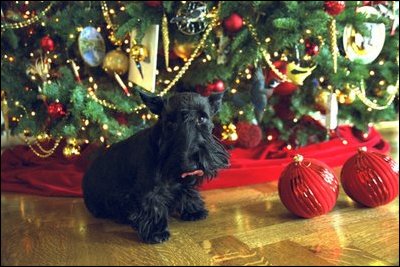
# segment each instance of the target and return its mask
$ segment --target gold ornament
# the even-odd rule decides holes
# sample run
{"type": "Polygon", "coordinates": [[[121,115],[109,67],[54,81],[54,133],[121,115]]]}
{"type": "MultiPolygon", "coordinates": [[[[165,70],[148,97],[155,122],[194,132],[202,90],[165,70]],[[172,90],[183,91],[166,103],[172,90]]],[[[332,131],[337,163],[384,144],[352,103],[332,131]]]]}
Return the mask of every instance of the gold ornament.
{"type": "Polygon", "coordinates": [[[230,123],[229,125],[223,125],[223,131],[221,135],[222,136],[222,140],[232,141],[236,141],[238,138],[238,136],[236,130],[236,126],[234,124],[230,123]]]}
{"type": "MultiPolygon", "coordinates": [[[[200,49],[204,47],[206,41],[213,28],[217,25],[218,17],[217,15],[221,6],[221,2],[219,2],[218,7],[214,7],[212,10],[213,17],[212,21],[208,26],[204,34],[198,43],[194,51],[176,75],[174,79],[168,84],[169,85],[158,94],[158,96],[162,96],[166,94],[181,78],[184,75],[191,65],[193,61],[199,53],[200,49]]],[[[114,110],[118,110],[117,106],[103,99],[98,98],[93,90],[88,92],[90,98],[103,106],[114,110]]],[[[144,104],[141,104],[130,111],[136,112],[136,113],[146,107],[144,104]]]]}
{"type": "Polygon", "coordinates": [[[44,59],[41,57],[35,61],[35,64],[32,64],[28,66],[27,70],[27,74],[34,75],[38,75],[44,83],[45,81],[46,83],[50,70],[51,66],[49,60],[45,57],[44,59]]]}
{"type": "Polygon", "coordinates": [[[166,14],[164,13],[162,21],[162,30],[163,44],[165,60],[165,65],[167,69],[169,66],[169,49],[170,41],[169,37],[168,20],[166,14]]]}
{"type": "Polygon", "coordinates": [[[130,50],[130,57],[136,62],[138,62],[146,60],[149,54],[147,49],[145,46],[137,44],[136,44],[132,46],[130,50]]]}
{"type": "Polygon", "coordinates": [[[80,154],[80,147],[78,146],[66,145],[63,150],[63,154],[66,158],[70,158],[74,156],[79,156],[80,154]]]}
{"type": "Polygon", "coordinates": [[[197,47],[196,43],[181,43],[175,42],[174,45],[173,50],[174,52],[177,56],[185,61],[189,60],[188,59],[192,54],[196,48],[197,47]]]}
{"type": "Polygon", "coordinates": [[[317,109],[324,113],[327,111],[328,107],[328,98],[330,94],[330,91],[328,90],[320,90],[315,97],[315,104],[317,105],[317,109]]]}
{"type": "Polygon", "coordinates": [[[104,59],[102,67],[108,74],[113,75],[116,73],[120,75],[121,75],[125,74],[128,70],[129,66],[129,60],[127,56],[124,52],[119,49],[115,50],[114,50],[107,53],[104,59]]]}
{"type": "Polygon", "coordinates": [[[77,146],[78,144],[78,140],[75,138],[68,138],[66,142],[67,142],[68,145],[77,146]]]}
{"type": "Polygon", "coordinates": [[[68,144],[64,147],[63,151],[63,155],[67,158],[70,158],[74,156],[79,156],[80,154],[80,147],[76,138],[68,138],[66,142],[68,144]]]}
{"type": "Polygon", "coordinates": [[[1,91],[1,110],[3,114],[2,115],[4,119],[4,124],[6,136],[7,140],[9,137],[9,128],[10,130],[9,123],[9,109],[5,91],[1,91]]]}
{"type": "Polygon", "coordinates": [[[356,94],[354,90],[356,88],[349,86],[351,85],[347,84],[343,92],[338,92],[338,101],[340,104],[349,105],[353,103],[356,98],[356,94]]]}
{"type": "Polygon", "coordinates": [[[337,46],[336,24],[336,20],[332,17],[331,21],[329,23],[330,34],[331,44],[330,48],[332,56],[333,62],[333,70],[336,75],[337,71],[337,60],[339,53],[337,46]]]}
{"type": "Polygon", "coordinates": [[[140,74],[142,79],[144,79],[143,69],[141,63],[139,62],[146,60],[148,56],[148,50],[145,46],[141,45],[135,43],[131,48],[130,51],[130,56],[133,60],[135,63],[138,70],[140,74]]]}
{"type": "Polygon", "coordinates": [[[303,85],[304,80],[309,76],[316,67],[317,66],[309,67],[301,67],[294,62],[289,62],[291,63],[287,64],[287,77],[296,85],[303,85]]]}

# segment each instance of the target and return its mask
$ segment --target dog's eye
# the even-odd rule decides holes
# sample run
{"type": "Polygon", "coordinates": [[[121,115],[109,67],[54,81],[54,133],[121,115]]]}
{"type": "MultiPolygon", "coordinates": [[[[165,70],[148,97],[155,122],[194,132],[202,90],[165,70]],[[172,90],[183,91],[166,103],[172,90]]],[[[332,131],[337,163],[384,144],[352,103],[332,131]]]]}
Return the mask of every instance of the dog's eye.
{"type": "Polygon", "coordinates": [[[204,124],[207,120],[207,118],[206,117],[201,115],[201,117],[200,115],[197,119],[197,123],[200,124],[204,124]]]}

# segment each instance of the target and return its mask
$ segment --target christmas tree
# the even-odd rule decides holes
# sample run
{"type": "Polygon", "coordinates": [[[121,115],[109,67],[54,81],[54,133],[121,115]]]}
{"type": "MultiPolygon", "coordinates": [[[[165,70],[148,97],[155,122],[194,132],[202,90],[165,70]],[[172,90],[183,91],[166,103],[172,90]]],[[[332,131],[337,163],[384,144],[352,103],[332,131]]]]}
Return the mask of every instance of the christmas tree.
{"type": "MultiPolygon", "coordinates": [[[[398,110],[398,1],[247,1],[243,2],[213,1],[142,1],[135,2],[77,1],[70,2],[46,1],[2,1],[1,44],[1,79],[2,111],[6,130],[41,140],[47,136],[59,142],[61,138],[68,138],[66,155],[79,154],[79,142],[112,144],[129,136],[153,123],[157,118],[144,107],[136,91],[148,89],[161,96],[177,91],[195,91],[205,96],[224,91],[223,107],[215,120],[217,127],[216,135],[226,143],[235,146],[254,147],[261,141],[267,142],[279,139],[294,147],[325,141],[333,136],[338,122],[354,125],[355,132],[367,133],[372,123],[396,118],[398,110]]],[[[55,150],[43,150],[43,156],[49,155],[55,150]]]]}

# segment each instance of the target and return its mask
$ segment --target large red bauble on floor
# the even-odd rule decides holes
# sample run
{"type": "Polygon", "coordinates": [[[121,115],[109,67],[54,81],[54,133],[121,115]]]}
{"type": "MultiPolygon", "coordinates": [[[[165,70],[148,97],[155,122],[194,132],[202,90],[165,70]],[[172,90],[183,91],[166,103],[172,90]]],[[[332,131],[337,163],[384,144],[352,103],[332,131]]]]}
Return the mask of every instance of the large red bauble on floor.
{"type": "Polygon", "coordinates": [[[360,149],[358,153],[347,160],[343,166],[341,173],[341,179],[342,187],[349,197],[355,201],[368,207],[374,207],[386,204],[390,202],[397,197],[399,189],[399,166],[391,157],[375,152],[370,152],[360,149]]]}
{"type": "Polygon", "coordinates": [[[296,155],[293,162],[286,166],[279,178],[278,187],[280,199],[286,208],[298,216],[305,218],[310,218],[325,214],[332,210],[336,203],[339,192],[339,183],[337,178],[331,168],[321,161],[314,159],[305,159],[300,155],[296,155]]]}

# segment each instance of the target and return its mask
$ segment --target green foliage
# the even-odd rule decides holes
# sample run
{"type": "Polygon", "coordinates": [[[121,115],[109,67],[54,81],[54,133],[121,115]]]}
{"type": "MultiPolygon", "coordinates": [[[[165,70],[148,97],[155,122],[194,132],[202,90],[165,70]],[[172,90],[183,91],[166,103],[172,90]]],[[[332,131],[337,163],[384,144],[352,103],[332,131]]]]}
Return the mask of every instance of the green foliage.
{"type": "MultiPolygon", "coordinates": [[[[287,141],[295,134],[299,145],[306,145],[314,137],[320,141],[325,137],[325,132],[317,127],[301,127],[301,117],[316,113],[315,95],[322,89],[332,88],[343,94],[350,85],[359,86],[361,81],[365,81],[367,97],[384,105],[388,96],[385,88],[396,83],[398,78],[398,63],[399,29],[391,37],[390,32],[393,21],[385,17],[368,17],[355,11],[362,1],[346,1],[346,10],[335,17],[337,24],[337,41],[341,54],[338,59],[338,72],[333,74],[332,55],[330,51],[329,22],[332,18],[323,9],[324,1],[223,1],[219,13],[218,25],[212,30],[198,56],[194,59],[189,68],[173,89],[179,88],[194,91],[197,86],[205,86],[217,80],[223,80],[226,88],[223,105],[215,121],[222,124],[236,123],[242,120],[254,122],[254,107],[250,97],[255,65],[263,67],[268,74],[269,69],[261,50],[266,49],[272,56],[271,61],[280,60],[282,55],[289,61],[298,61],[302,67],[317,65],[316,69],[290,97],[286,112],[293,112],[298,122],[281,119],[275,107],[281,99],[277,94],[269,97],[265,112],[260,126],[264,129],[275,128],[280,132],[280,139],[287,141]],[[369,34],[365,22],[384,23],[386,27],[386,40],[382,51],[376,60],[370,64],[365,65],[358,61],[351,62],[343,53],[343,31],[346,25],[353,25],[358,32],[365,36],[369,34]],[[237,33],[227,32],[222,22],[233,13],[237,13],[248,23],[254,25],[261,44],[256,43],[245,24],[237,33]],[[319,53],[305,61],[304,40],[311,38],[317,42],[319,53]],[[221,33],[226,40],[227,46],[220,50],[221,33]],[[226,61],[220,60],[225,55],[226,61]]],[[[133,111],[142,103],[135,93],[135,87],[129,89],[132,94],[131,98],[126,96],[116,81],[99,67],[89,67],[83,60],[79,52],[78,42],[79,30],[88,26],[98,28],[106,43],[106,52],[117,49],[107,38],[110,32],[104,19],[99,1],[88,1],[58,2],[54,1],[51,10],[40,22],[26,28],[3,30],[1,37],[1,87],[5,92],[10,108],[10,116],[20,120],[11,126],[14,133],[20,133],[28,129],[33,135],[46,132],[54,136],[77,137],[97,143],[102,135],[109,144],[125,138],[141,129],[152,124],[154,120],[143,120],[141,116],[149,114],[147,110],[133,111]],[[37,75],[27,74],[27,70],[38,59],[45,56],[52,60],[48,81],[44,81],[37,75]],[[56,101],[62,103],[67,113],[65,117],[54,119],[49,118],[47,106],[56,101]],[[47,54],[41,49],[40,40],[47,35],[55,41],[55,50],[47,54]],[[76,81],[69,62],[72,58],[77,63],[82,83],[76,81]],[[96,96],[114,107],[110,108],[89,96],[89,88],[94,88],[96,96]],[[118,121],[123,116],[127,124],[118,121]],[[14,105],[17,100],[21,106],[14,105]],[[29,28],[34,33],[28,34],[29,28]]],[[[164,13],[170,22],[185,4],[179,1],[163,1],[161,7],[150,7],[143,1],[108,2],[108,7],[116,12],[111,17],[116,28],[117,37],[129,39],[132,30],[136,32],[136,42],[140,44],[150,25],[160,24],[164,13]],[[121,6],[125,6],[125,12],[121,12],[121,6]]],[[[398,96],[388,109],[370,111],[358,98],[351,104],[339,104],[339,118],[343,121],[355,125],[358,129],[367,130],[368,123],[395,119],[398,112],[398,96]]],[[[186,35],[179,31],[175,23],[169,23],[170,51],[170,67],[182,67],[185,61],[172,55],[177,44],[198,44],[203,34],[186,35]]],[[[164,63],[162,33],[160,28],[157,87],[158,92],[166,87],[166,80],[173,81],[178,71],[167,72],[164,63]]],[[[23,2],[3,1],[2,8],[5,13],[9,10],[18,11],[23,2]]],[[[38,13],[46,7],[48,2],[30,2],[29,7],[38,13]]],[[[214,1],[205,1],[208,12],[219,4],[214,1]]],[[[126,83],[129,77],[126,73],[122,78],[126,83]]],[[[129,44],[123,46],[122,50],[129,48],[129,44]]]]}

